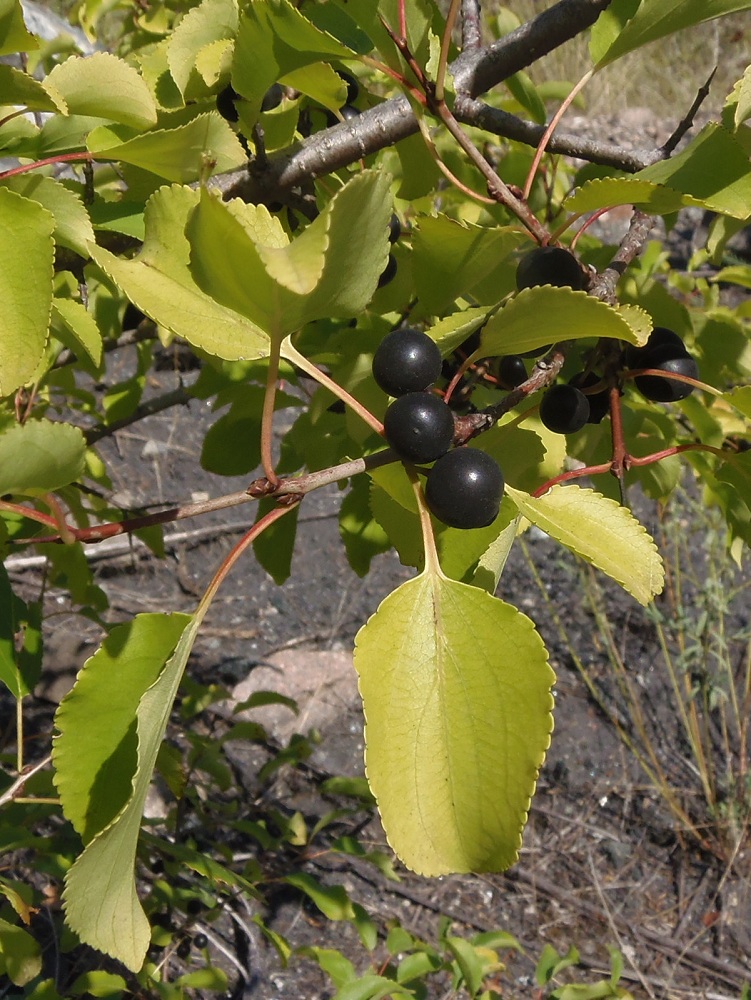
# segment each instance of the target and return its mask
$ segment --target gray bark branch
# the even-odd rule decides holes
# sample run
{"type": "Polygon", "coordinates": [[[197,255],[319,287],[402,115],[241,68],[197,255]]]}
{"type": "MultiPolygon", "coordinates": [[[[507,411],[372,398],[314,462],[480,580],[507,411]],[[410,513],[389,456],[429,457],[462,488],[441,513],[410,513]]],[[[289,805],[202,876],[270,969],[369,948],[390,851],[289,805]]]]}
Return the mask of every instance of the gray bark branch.
{"type": "MultiPolygon", "coordinates": [[[[490,46],[463,52],[451,66],[461,119],[465,124],[475,124],[499,135],[536,145],[542,133],[539,127],[489,108],[481,102],[472,100],[591,26],[613,0],[560,0],[557,4],[490,46]]],[[[368,110],[359,117],[320,132],[291,148],[269,156],[262,171],[250,164],[248,171],[217,178],[215,182],[226,198],[239,197],[249,201],[274,201],[283,193],[357,161],[416,133],[419,127],[407,97],[399,96],[368,110]]],[[[553,151],[631,170],[639,169],[652,161],[646,151],[642,157],[613,146],[575,137],[559,136],[553,140],[553,151]]]]}

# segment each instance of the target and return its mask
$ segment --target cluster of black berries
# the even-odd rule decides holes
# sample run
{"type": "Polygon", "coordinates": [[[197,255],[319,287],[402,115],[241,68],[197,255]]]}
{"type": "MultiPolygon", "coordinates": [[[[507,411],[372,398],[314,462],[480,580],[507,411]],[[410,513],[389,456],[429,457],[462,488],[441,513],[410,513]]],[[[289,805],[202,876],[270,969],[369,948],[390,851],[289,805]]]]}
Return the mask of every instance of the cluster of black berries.
{"type": "Polygon", "coordinates": [[[505,483],[500,469],[492,456],[473,448],[462,447],[449,451],[454,435],[454,417],[448,405],[438,396],[429,391],[441,374],[442,358],[436,343],[424,332],[410,327],[402,327],[389,333],[378,347],[373,360],[373,375],[378,385],[394,399],[384,416],[384,432],[389,445],[404,460],[415,463],[435,463],[428,472],[425,491],[427,505],[435,517],[451,527],[468,529],[487,526],[497,517],[505,483]]]}
{"type": "MultiPolygon", "coordinates": [[[[698,379],[698,369],[680,337],[669,329],[657,327],[652,332],[646,344],[639,349],[629,345],[622,352],[620,369],[624,372],[648,369],[666,373],[634,376],[634,383],[643,396],[650,401],[675,402],[688,396],[694,390],[690,384],[668,376],[677,375],[698,379]]],[[[540,418],[544,426],[557,433],[570,434],[582,429],[587,423],[598,424],[609,411],[610,387],[595,371],[585,370],[574,375],[568,383],[552,385],[543,395],[540,406],[540,418]]],[[[575,257],[564,248],[540,247],[522,256],[517,269],[516,280],[518,290],[545,284],[582,290],[585,286],[585,275],[575,257]]],[[[496,379],[501,388],[511,390],[522,384],[528,378],[524,358],[543,354],[551,344],[523,355],[508,355],[497,360],[496,379]]]]}

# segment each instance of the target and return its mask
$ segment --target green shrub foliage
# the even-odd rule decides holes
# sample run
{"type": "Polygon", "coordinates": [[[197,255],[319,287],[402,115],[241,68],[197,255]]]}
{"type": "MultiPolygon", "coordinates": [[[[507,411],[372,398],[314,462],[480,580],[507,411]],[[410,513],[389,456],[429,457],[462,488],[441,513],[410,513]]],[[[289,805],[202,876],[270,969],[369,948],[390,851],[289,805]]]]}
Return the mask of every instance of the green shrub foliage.
{"type": "MultiPolygon", "coordinates": [[[[70,851],[62,897],[69,931],[138,974],[156,930],[136,892],[135,870],[144,806],[155,766],[165,769],[163,735],[202,621],[228,570],[259,539],[254,572],[284,579],[290,559],[262,541],[279,520],[294,537],[294,511],[319,485],[340,483],[351,565],[361,575],[388,544],[416,574],[386,598],[357,636],[354,660],[365,710],[366,774],[391,846],[402,862],[424,875],[501,870],[513,864],[553,727],[553,675],[543,641],[528,616],[494,595],[513,539],[534,524],[648,604],[664,587],[657,545],[628,507],[628,489],[637,486],[659,501],[673,490],[678,455],[726,520],[728,556],[738,562],[751,538],[751,350],[748,306],[721,302],[721,284],[751,288],[751,267],[725,247],[748,220],[751,203],[749,70],[727,97],[719,120],[693,130],[689,110],[664,148],[625,150],[597,134],[569,135],[564,122],[549,136],[535,122],[560,110],[523,72],[532,57],[586,32],[590,41],[592,88],[602,67],[652,40],[751,3],[562,0],[528,24],[526,41],[491,35],[507,18],[474,20],[473,4],[450,3],[463,29],[454,34],[434,1],[204,0],[189,7],[164,0],[126,10],[99,0],[73,7],[100,50],[81,58],[64,44],[42,43],[26,30],[19,0],[0,6],[0,175],[0,539],[5,556],[30,549],[50,557],[55,583],[69,588],[72,605],[102,626],[105,637],[57,712],[50,787],[38,794],[80,839],[70,851]],[[202,378],[184,393],[235,400],[206,438],[202,461],[219,473],[256,472],[244,501],[263,512],[216,575],[192,614],[152,613],[117,622],[81,558],[83,543],[146,528],[155,551],[171,511],[135,518],[108,502],[108,470],[96,443],[136,417],[157,341],[187,343],[201,360],[202,378]],[[428,448],[411,448],[414,377],[393,362],[385,380],[376,347],[406,325],[432,347],[415,385],[442,427],[428,448]],[[696,251],[686,274],[673,273],[651,233],[687,205],[713,213],[707,246],[696,251]],[[271,445],[275,403],[299,409],[293,453],[307,455],[292,472],[274,469],[271,445]],[[107,377],[109,352],[136,333],[138,368],[131,380],[103,398],[84,388],[107,377]],[[597,239],[596,215],[619,205],[633,209],[618,245],[597,239]],[[330,417],[338,429],[323,446],[319,427],[330,417]]],[[[41,665],[40,607],[25,604],[0,576],[0,678],[17,701],[32,695],[41,665]]],[[[40,972],[34,942],[14,917],[0,922],[0,966],[22,986],[40,972]]],[[[255,871],[167,844],[168,862],[252,893],[255,871]]],[[[2,806],[34,817],[34,789],[8,764],[2,806]]],[[[300,874],[297,886],[344,919],[361,919],[346,898],[319,897],[300,874]]],[[[18,916],[27,904],[6,890],[18,916]]],[[[217,496],[194,513],[223,505],[217,496]]]]}

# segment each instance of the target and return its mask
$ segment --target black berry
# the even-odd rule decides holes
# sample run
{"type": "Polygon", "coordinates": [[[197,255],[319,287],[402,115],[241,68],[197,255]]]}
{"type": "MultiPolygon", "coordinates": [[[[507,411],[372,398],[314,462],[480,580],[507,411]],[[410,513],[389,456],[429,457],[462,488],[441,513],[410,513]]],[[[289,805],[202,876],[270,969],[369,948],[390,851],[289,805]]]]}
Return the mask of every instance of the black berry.
{"type": "Polygon", "coordinates": [[[345,104],[340,110],[340,114],[345,121],[351,120],[359,116],[361,113],[357,108],[350,104],[345,104]]]}
{"type": "Polygon", "coordinates": [[[474,448],[460,447],[440,457],[428,473],[425,490],[426,503],[432,514],[439,520],[452,527],[466,529],[485,527],[493,522],[498,515],[505,484],[501,470],[495,460],[486,453],[474,448]]]}
{"type": "Polygon", "coordinates": [[[544,393],[540,406],[540,418],[544,426],[555,433],[567,434],[574,433],[584,427],[588,420],[590,413],[590,407],[587,397],[577,387],[567,384],[559,384],[553,386],[544,393]]]}
{"type": "Polygon", "coordinates": [[[650,359],[655,351],[661,351],[669,346],[672,350],[672,356],[676,357],[688,355],[684,342],[678,334],[668,328],[660,327],[654,327],[645,345],[639,348],[629,344],[624,351],[624,362],[627,368],[631,369],[653,367],[645,361],[650,359]]]}
{"type": "Polygon", "coordinates": [[[146,317],[143,312],[131,303],[128,303],[123,315],[123,330],[126,331],[136,329],[146,317]]]}
{"type": "MultiPolygon", "coordinates": [[[[598,424],[610,410],[610,393],[608,387],[594,393],[585,393],[590,410],[587,422],[593,424],[598,424]]],[[[569,384],[583,391],[601,382],[601,377],[594,372],[585,373],[580,371],[569,380],[569,384]]]]}
{"type": "Polygon", "coordinates": [[[261,108],[262,113],[275,109],[280,104],[284,95],[283,89],[279,83],[274,83],[267,91],[262,99],[261,108]]]}
{"type": "Polygon", "coordinates": [[[185,959],[189,956],[191,949],[191,940],[188,938],[184,938],[178,945],[176,951],[178,957],[185,959]]]}
{"type": "Polygon", "coordinates": [[[442,399],[427,392],[413,392],[399,397],[388,407],[384,419],[384,433],[388,442],[401,458],[411,462],[425,463],[433,461],[446,452],[452,443],[454,432],[454,419],[450,409],[442,399]]]}
{"type": "Polygon", "coordinates": [[[436,343],[426,333],[411,327],[404,327],[393,331],[386,336],[375,352],[372,369],[375,380],[380,387],[391,396],[401,396],[407,393],[426,390],[437,380],[441,372],[442,361],[440,351],[436,343]]]}
{"type": "Polygon", "coordinates": [[[202,933],[197,933],[193,939],[193,944],[197,949],[201,950],[207,947],[208,943],[208,939],[206,935],[202,933]]]}
{"type": "MultiPolygon", "coordinates": [[[[694,387],[683,381],[652,375],[642,375],[635,378],[635,386],[649,401],[674,402],[685,398],[692,392],[694,387]]],[[[656,350],[641,363],[640,367],[655,369],[670,374],[677,374],[698,380],[699,374],[697,364],[690,355],[684,354],[676,357],[671,346],[667,345],[663,348],[656,350]]]]}
{"type": "Polygon", "coordinates": [[[393,254],[389,254],[387,263],[378,280],[377,288],[383,287],[391,282],[397,273],[397,261],[393,254]]]}
{"type": "Polygon", "coordinates": [[[239,119],[239,114],[234,102],[240,97],[231,85],[227,85],[223,90],[219,92],[216,98],[216,106],[217,110],[222,117],[229,122],[237,122],[239,119]]]}
{"type": "Polygon", "coordinates": [[[346,99],[349,104],[353,104],[359,95],[360,89],[358,81],[350,74],[341,70],[337,70],[337,72],[340,77],[345,83],[347,87],[347,94],[346,99]]]}
{"type": "Polygon", "coordinates": [[[584,275],[576,258],[566,249],[555,247],[538,247],[524,255],[519,262],[516,273],[516,284],[518,289],[543,285],[551,285],[581,290],[584,286],[584,275]]]}
{"type": "Polygon", "coordinates": [[[398,216],[396,213],[392,213],[389,223],[389,242],[392,244],[398,241],[401,235],[402,230],[401,223],[398,216]]]}
{"type": "Polygon", "coordinates": [[[498,359],[497,376],[499,384],[503,389],[511,390],[517,387],[527,380],[528,375],[524,361],[522,357],[518,355],[506,355],[498,359]]]}

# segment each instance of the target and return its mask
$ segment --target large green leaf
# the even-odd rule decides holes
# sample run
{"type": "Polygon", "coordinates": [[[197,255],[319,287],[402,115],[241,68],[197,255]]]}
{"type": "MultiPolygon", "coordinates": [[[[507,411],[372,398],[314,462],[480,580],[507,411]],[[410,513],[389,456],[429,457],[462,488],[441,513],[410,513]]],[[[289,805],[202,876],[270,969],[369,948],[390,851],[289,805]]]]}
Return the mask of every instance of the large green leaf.
{"type": "Polygon", "coordinates": [[[41,948],[38,941],[29,933],[19,926],[0,919],[0,973],[6,973],[11,982],[18,986],[24,986],[40,974],[42,963],[41,948]]]}
{"type": "Polygon", "coordinates": [[[668,214],[678,211],[681,207],[695,201],[681,193],[650,181],[637,179],[632,176],[626,177],[609,177],[590,180],[575,190],[565,203],[565,209],[574,212],[587,212],[620,205],[631,205],[653,214],[668,214]]]}
{"type": "Polygon", "coordinates": [[[254,0],[246,9],[241,19],[236,42],[232,74],[233,87],[250,103],[250,113],[255,116],[259,111],[263,96],[270,86],[288,73],[314,63],[331,59],[350,59],[355,54],[334,37],[314,26],[287,0],[254,0]]]}
{"type": "Polygon", "coordinates": [[[187,123],[171,129],[159,129],[120,142],[116,132],[105,127],[94,129],[88,137],[87,147],[97,158],[117,160],[137,166],[169,181],[187,183],[207,178],[214,173],[221,173],[240,168],[246,163],[246,154],[230,126],[214,111],[197,116],[187,123]]]}
{"type": "MultiPolygon", "coordinates": [[[[473,288],[499,267],[513,250],[527,239],[523,233],[511,227],[486,228],[461,224],[444,216],[421,217],[413,235],[413,271],[418,296],[425,309],[431,314],[440,315],[458,297],[471,295],[473,288]]],[[[496,294],[492,301],[498,301],[500,295],[496,294]]]]}
{"type": "Polygon", "coordinates": [[[367,171],[350,180],[297,239],[283,246],[275,236],[274,245],[265,245],[249,227],[247,206],[241,213],[205,191],[186,229],[191,243],[191,265],[198,284],[222,304],[243,315],[274,336],[288,335],[317,318],[355,315],[366,306],[374,292],[388,255],[387,223],[391,212],[388,176],[378,171],[367,171]]]}
{"type": "Polygon", "coordinates": [[[34,50],[39,47],[36,38],[27,31],[24,21],[22,8],[19,0],[0,0],[0,56],[17,52],[34,50]]]}
{"type": "Polygon", "coordinates": [[[182,19],[169,37],[167,48],[167,57],[170,72],[181,93],[186,100],[205,95],[206,83],[197,71],[197,60],[200,52],[213,42],[232,39],[237,31],[239,16],[236,0],[204,0],[201,4],[188,12],[182,19]]]}
{"type": "Polygon", "coordinates": [[[62,98],[70,114],[97,117],[140,129],[149,128],[156,124],[157,118],[156,106],[148,87],[136,70],[121,59],[109,53],[100,52],[87,57],[72,57],[53,68],[44,80],[44,86],[56,103],[62,98]]]}
{"type": "Polygon", "coordinates": [[[155,682],[144,693],[137,707],[137,769],[133,776],[132,795],[118,816],[89,843],[68,872],[63,900],[69,925],[83,941],[113,957],[136,973],[143,965],[150,939],[150,927],[137,896],[134,873],[137,839],[151,778],[181,677],[198,630],[209,605],[205,603],[193,617],[169,616],[187,621],[174,652],[155,682]]]}
{"type": "Polygon", "coordinates": [[[638,5],[632,0],[616,0],[613,6],[616,10],[606,12],[607,17],[602,17],[593,30],[589,52],[599,68],[646,44],[686,28],[731,13],[751,9],[751,0],[642,0],[634,14],[634,8],[638,5]],[[623,26],[621,31],[612,31],[620,16],[623,26]]]}
{"type": "Polygon", "coordinates": [[[150,198],[145,211],[145,239],[141,252],[131,260],[118,257],[99,247],[90,246],[92,258],[124,292],[128,299],[156,322],[200,349],[228,360],[252,359],[267,356],[269,349],[269,339],[258,326],[240,314],[220,304],[197,286],[190,269],[190,246],[185,235],[185,226],[200,197],[199,192],[178,186],[161,188],[150,198]]]}
{"type": "Polygon", "coordinates": [[[637,180],[648,180],[691,196],[708,209],[739,219],[747,219],[751,208],[751,174],[747,152],[735,136],[717,123],[709,123],[681,153],[648,167],[634,175],[637,180]]]}
{"type": "Polygon", "coordinates": [[[478,356],[493,356],[524,352],[555,342],[574,339],[608,337],[627,341],[634,344],[644,344],[653,325],[647,314],[633,307],[625,314],[581,291],[545,285],[522,290],[509,302],[489,319],[483,330],[478,356]]]}
{"type": "Polygon", "coordinates": [[[55,220],[52,214],[36,202],[0,186],[0,215],[3,227],[3,237],[0,244],[0,396],[8,396],[32,377],[42,356],[47,337],[51,307],[54,254],[53,232],[55,228],[55,220]]]}
{"type": "Polygon", "coordinates": [[[79,673],[75,685],[61,702],[54,719],[59,734],[54,743],[55,782],[65,815],[86,843],[111,823],[131,797],[138,759],[135,715],[143,695],[159,676],[190,618],[184,615],[142,614],[129,622],[115,627],[94,655],[88,659],[79,673]]]}
{"type": "Polygon", "coordinates": [[[507,492],[519,510],[527,519],[615,580],[642,604],[647,604],[662,590],[664,583],[664,566],[653,539],[628,509],[592,490],[572,485],[557,485],[538,499],[507,486],[507,492]]]}
{"type": "Polygon", "coordinates": [[[428,570],[390,595],[356,637],[355,661],[366,718],[366,770],[390,844],[405,864],[423,875],[502,870],[516,861],[527,812],[552,731],[552,674],[543,642],[526,616],[480,589],[449,580],[443,574],[428,570]]]}
{"type": "Polygon", "coordinates": [[[55,221],[53,236],[55,243],[70,248],[84,258],[88,257],[87,243],[94,240],[94,231],[87,211],[80,197],[57,180],[37,174],[28,173],[3,179],[0,183],[5,187],[25,197],[37,202],[53,214],[55,221]]]}
{"type": "Polygon", "coordinates": [[[31,419],[22,424],[13,424],[0,434],[0,494],[18,494],[30,496],[37,496],[60,488],[79,479],[83,472],[86,447],[82,431],[74,426],[42,419],[31,419]]]}
{"type": "Polygon", "coordinates": [[[79,360],[83,365],[86,355],[92,361],[95,368],[100,364],[103,351],[102,335],[91,312],[89,312],[81,302],[67,298],[54,298],[52,308],[53,332],[71,345],[79,360]]]}
{"type": "MultiPolygon", "coordinates": [[[[23,106],[31,110],[51,112],[60,111],[66,113],[65,101],[53,99],[41,83],[28,74],[12,66],[0,65],[0,102],[5,105],[12,105],[23,106]]],[[[2,16],[0,12],[0,34],[2,31],[2,16]]],[[[3,5],[0,0],[0,10],[3,5]]]]}

